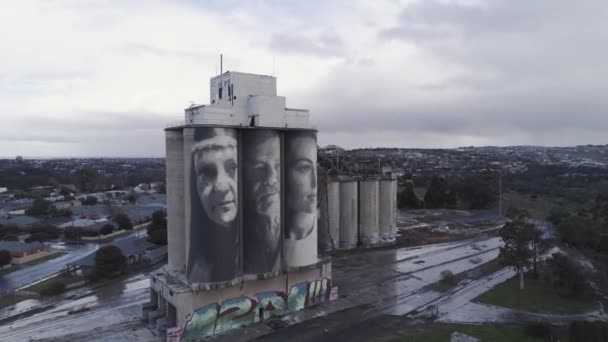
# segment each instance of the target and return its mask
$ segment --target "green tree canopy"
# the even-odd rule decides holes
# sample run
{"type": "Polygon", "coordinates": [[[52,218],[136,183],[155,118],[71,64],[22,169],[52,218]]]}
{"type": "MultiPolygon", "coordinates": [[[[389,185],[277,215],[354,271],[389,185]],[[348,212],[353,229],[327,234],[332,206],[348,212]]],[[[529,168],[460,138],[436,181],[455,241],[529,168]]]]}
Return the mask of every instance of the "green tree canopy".
{"type": "Polygon", "coordinates": [[[113,220],[118,226],[121,229],[128,230],[132,230],[133,226],[131,221],[127,215],[123,213],[116,213],[118,214],[114,215],[113,220]]]}
{"type": "Polygon", "coordinates": [[[507,223],[500,229],[499,234],[505,244],[500,249],[499,257],[502,264],[511,267],[516,270],[520,277],[520,288],[524,289],[524,270],[530,266],[533,253],[531,246],[531,242],[534,238],[535,230],[534,225],[527,223],[522,220],[517,219],[507,223]]]}
{"type": "Polygon", "coordinates": [[[166,245],[167,243],[167,230],[165,229],[156,229],[149,233],[148,240],[153,243],[159,245],[166,245]]]}
{"type": "Polygon", "coordinates": [[[0,267],[3,267],[10,264],[12,260],[12,256],[8,250],[0,250],[0,267]]]}
{"type": "Polygon", "coordinates": [[[449,197],[448,188],[448,182],[444,177],[434,176],[431,180],[424,198],[425,207],[430,208],[443,208],[447,206],[449,197]]]}
{"type": "Polygon", "coordinates": [[[26,212],[25,210],[26,215],[35,216],[40,216],[47,215],[50,211],[50,203],[47,201],[41,198],[35,198],[30,208],[26,209],[26,212]]]}
{"type": "Polygon", "coordinates": [[[109,277],[122,272],[126,266],[126,259],[119,247],[112,245],[108,245],[98,249],[95,255],[95,261],[94,276],[99,279],[109,277]]]}

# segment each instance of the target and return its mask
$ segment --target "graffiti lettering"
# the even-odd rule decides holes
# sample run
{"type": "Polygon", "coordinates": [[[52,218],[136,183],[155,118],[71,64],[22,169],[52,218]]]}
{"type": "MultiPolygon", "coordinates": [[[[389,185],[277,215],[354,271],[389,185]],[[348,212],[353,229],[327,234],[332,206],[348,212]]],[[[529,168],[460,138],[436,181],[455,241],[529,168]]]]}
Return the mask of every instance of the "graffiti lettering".
{"type": "Polygon", "coordinates": [[[275,291],[264,292],[257,294],[255,298],[251,298],[243,296],[226,300],[220,305],[216,303],[197,309],[186,321],[183,327],[169,329],[167,338],[173,341],[191,342],[199,340],[200,338],[237,328],[302,309],[328,301],[331,291],[331,281],[326,279],[316,281],[299,283],[291,287],[289,294],[275,291]]]}

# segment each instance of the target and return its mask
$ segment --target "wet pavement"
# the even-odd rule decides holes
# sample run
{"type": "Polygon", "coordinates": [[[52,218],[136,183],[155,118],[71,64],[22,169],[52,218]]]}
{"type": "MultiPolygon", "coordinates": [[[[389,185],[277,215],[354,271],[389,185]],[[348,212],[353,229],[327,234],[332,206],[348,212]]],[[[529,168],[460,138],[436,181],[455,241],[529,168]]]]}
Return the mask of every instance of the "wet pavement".
{"type": "MultiPolygon", "coordinates": [[[[362,253],[335,258],[333,262],[333,283],[339,287],[340,300],[285,316],[285,322],[298,322],[348,308],[366,305],[365,317],[372,317],[388,313],[403,315],[418,309],[437,298],[437,293],[422,291],[426,286],[440,280],[442,271],[449,270],[455,274],[472,269],[495,258],[501,243],[498,237],[483,237],[469,240],[416,247],[393,249],[369,250],[362,253]]],[[[100,332],[102,328],[107,334],[109,327],[127,324],[127,331],[138,332],[145,335],[148,330],[143,324],[135,324],[141,313],[141,305],[149,300],[149,279],[146,273],[88,292],[83,289],[81,294],[59,301],[51,308],[45,311],[0,327],[0,341],[26,341],[30,339],[55,338],[71,336],[80,340],[96,340],[94,335],[87,333],[97,331],[100,336],[97,340],[107,340],[108,335],[100,332]],[[73,314],[69,313],[83,308],[88,311],[73,314]]],[[[273,330],[267,326],[259,324],[239,330],[237,337],[228,340],[245,340],[273,330]],[[247,331],[258,331],[248,336],[247,331]]],[[[118,340],[126,336],[120,331],[115,331],[118,340]]]]}

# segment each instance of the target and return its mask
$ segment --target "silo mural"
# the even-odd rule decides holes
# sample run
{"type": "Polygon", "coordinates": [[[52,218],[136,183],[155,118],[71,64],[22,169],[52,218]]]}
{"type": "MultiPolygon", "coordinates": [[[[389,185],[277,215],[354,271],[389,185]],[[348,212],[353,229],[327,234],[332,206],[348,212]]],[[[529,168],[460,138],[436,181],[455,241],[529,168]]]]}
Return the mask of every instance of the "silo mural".
{"type": "Polygon", "coordinates": [[[279,272],[281,264],[281,156],[280,136],[277,130],[251,130],[243,132],[243,194],[244,198],[243,219],[243,265],[245,274],[270,274],[279,272]]]}
{"type": "Polygon", "coordinates": [[[238,163],[238,143],[237,130],[226,128],[196,127],[194,131],[194,137],[189,157],[184,159],[191,165],[186,187],[189,193],[189,205],[186,209],[186,214],[189,218],[188,225],[190,245],[188,251],[187,274],[189,281],[197,283],[224,282],[233,279],[241,274],[240,256],[241,246],[239,224],[238,163]]]}
{"type": "Polygon", "coordinates": [[[285,224],[283,253],[286,267],[296,267],[314,264],[318,261],[317,252],[317,174],[316,170],[317,156],[316,132],[294,131],[286,132],[284,140],[285,144],[284,152],[285,160],[285,224]]]}

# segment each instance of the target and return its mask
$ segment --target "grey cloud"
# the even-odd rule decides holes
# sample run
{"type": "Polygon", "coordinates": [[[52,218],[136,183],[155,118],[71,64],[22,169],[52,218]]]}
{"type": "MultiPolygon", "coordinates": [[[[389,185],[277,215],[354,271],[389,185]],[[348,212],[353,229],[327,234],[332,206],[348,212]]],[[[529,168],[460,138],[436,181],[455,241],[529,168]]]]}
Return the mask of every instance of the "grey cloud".
{"type": "Polygon", "coordinates": [[[398,85],[398,89],[390,89],[372,76],[362,76],[360,70],[341,65],[327,75],[341,75],[339,80],[333,79],[320,83],[332,85],[315,90],[308,97],[321,131],[327,134],[357,133],[363,140],[377,132],[392,132],[409,136],[438,137],[450,147],[450,142],[464,136],[504,144],[519,144],[536,143],[561,145],[565,142],[599,143],[608,130],[608,100],[603,89],[608,89],[608,67],[605,62],[608,58],[608,45],[600,43],[608,40],[604,14],[608,12],[608,3],[600,1],[573,2],[544,0],[523,2],[505,0],[489,1],[477,6],[425,0],[404,8],[397,25],[377,31],[379,39],[385,41],[402,41],[416,46],[419,55],[457,70],[457,75],[433,83],[417,82],[396,70],[393,76],[401,78],[391,86],[398,85]],[[341,89],[327,104],[324,94],[331,93],[333,89],[341,89]],[[379,103],[376,95],[367,100],[366,95],[375,93],[385,94],[379,103]],[[362,93],[360,84],[375,84],[362,93]]]}
{"type": "Polygon", "coordinates": [[[345,45],[342,39],[334,33],[324,32],[313,38],[308,37],[295,33],[276,33],[272,35],[269,48],[274,51],[286,54],[295,54],[310,55],[322,57],[341,57],[345,55],[345,45]]]}
{"type": "Polygon", "coordinates": [[[195,46],[193,48],[184,50],[174,49],[167,49],[149,45],[132,43],[124,46],[120,50],[126,53],[135,55],[146,54],[162,57],[170,57],[195,60],[199,61],[211,58],[215,58],[215,55],[207,51],[202,46],[200,49],[195,46]]]}

